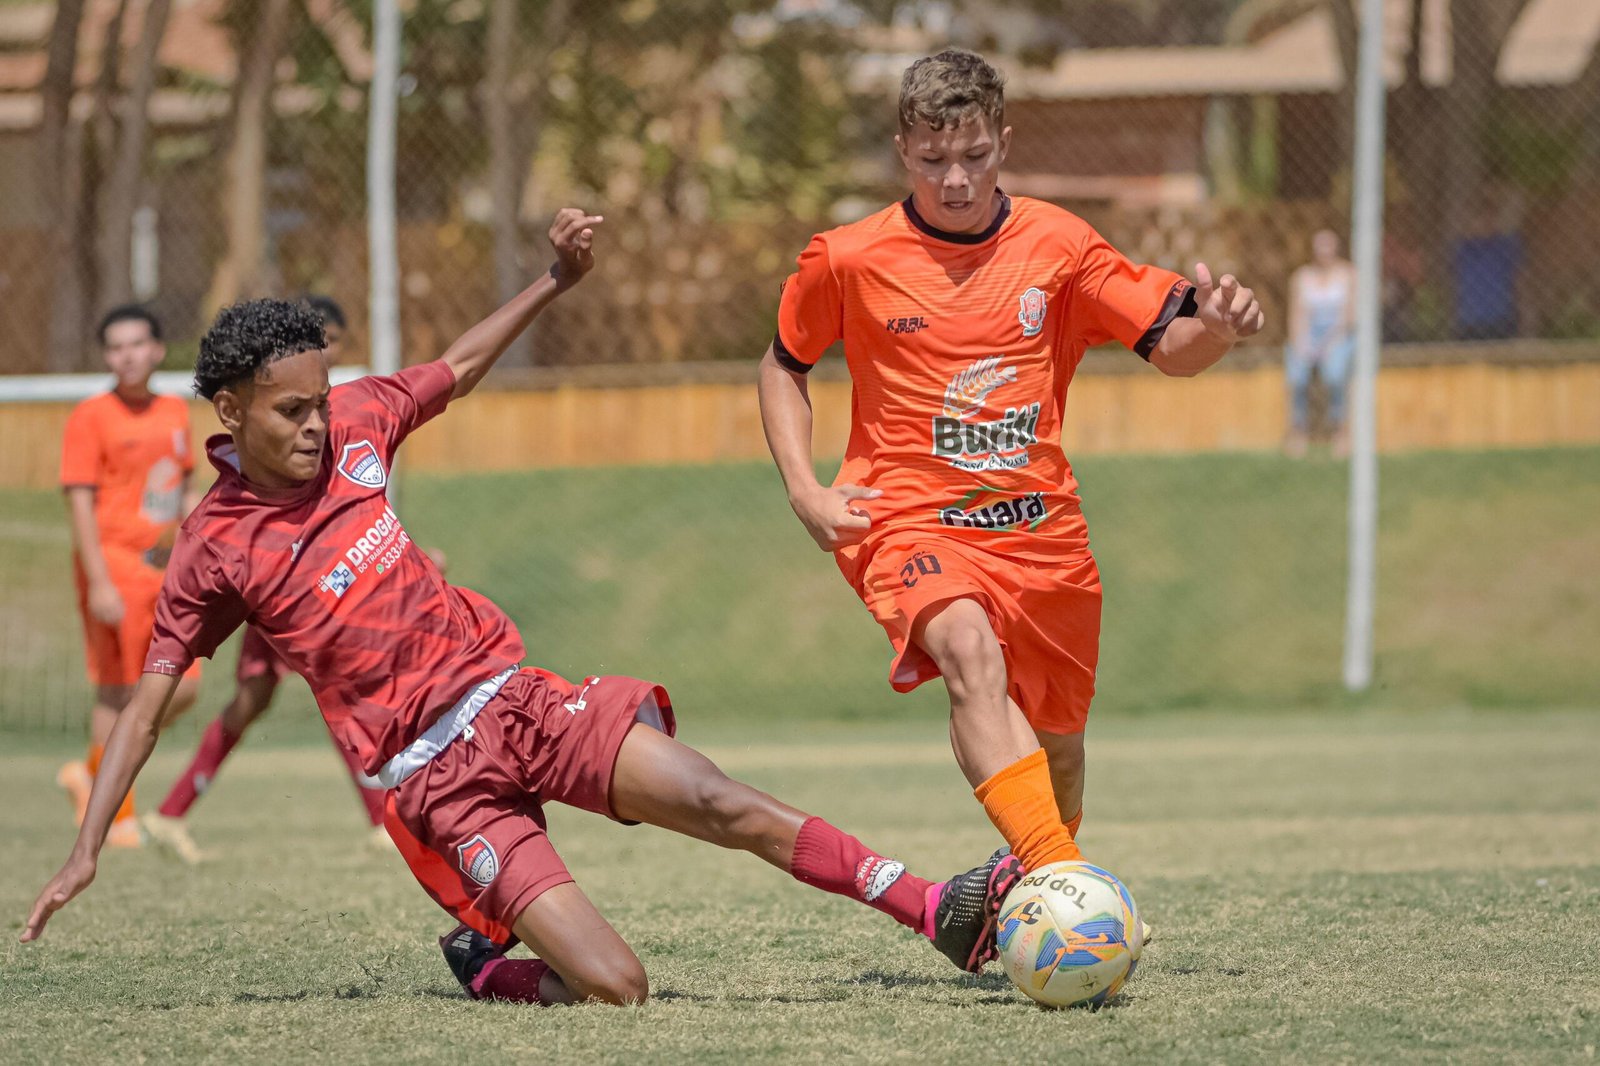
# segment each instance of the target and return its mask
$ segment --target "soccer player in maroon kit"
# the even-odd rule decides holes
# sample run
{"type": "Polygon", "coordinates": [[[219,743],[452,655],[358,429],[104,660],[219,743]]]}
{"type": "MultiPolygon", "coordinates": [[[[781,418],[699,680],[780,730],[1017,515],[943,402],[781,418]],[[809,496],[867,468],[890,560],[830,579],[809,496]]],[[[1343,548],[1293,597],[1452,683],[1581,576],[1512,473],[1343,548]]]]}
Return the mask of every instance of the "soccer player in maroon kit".
{"type": "Polygon", "coordinates": [[[155,634],[139,685],[110,739],[77,841],[66,862],[37,898],[20,939],[36,940],[52,915],[91,883],[112,816],[156,743],[161,716],[186,668],[247,622],[311,685],[332,735],[392,792],[387,825],[429,895],[464,924],[440,941],[454,972],[471,996],[545,1003],[642,1001],[648,993],[643,965],[572,879],[548,838],[541,803],[554,799],[628,823],[647,822],[729,848],[747,850],[809,885],[862,901],[928,938],[960,967],[975,971],[994,955],[994,916],[1021,867],[1004,849],[973,870],[938,884],[925,881],[831,825],[727,777],[704,756],[674,740],[674,712],[662,687],[623,676],[590,677],[577,686],[543,670],[520,668],[525,649],[514,623],[483,595],[448,585],[406,532],[384,494],[393,454],[409,433],[470,390],[541,310],[591,268],[595,216],[565,208],[550,229],[558,259],[548,274],[458,340],[437,361],[330,389],[321,320],[304,306],[263,299],[226,308],[202,342],[195,382],[229,432],[207,442],[219,479],[180,531],[157,610],[155,634]],[[503,952],[519,939],[539,958],[508,960],[503,952]]]}
{"type": "MultiPolygon", "coordinates": [[[[246,626],[235,671],[236,687],[230,702],[205,730],[188,766],[178,775],[158,810],[139,819],[148,838],[189,864],[199,863],[205,857],[187,829],[187,817],[196,800],[209,789],[221,767],[248,728],[268,710],[282,681],[293,672],[255,628],[246,626]]],[[[385,815],[385,791],[364,774],[354,750],[338,745],[372,829],[371,847],[387,849],[390,839],[383,827],[385,815]]],[[[323,352],[329,366],[341,365],[348,322],[340,305],[329,296],[310,295],[304,302],[322,318],[326,341],[323,352]]],[[[435,549],[425,550],[443,574],[445,557],[435,549]]]]}

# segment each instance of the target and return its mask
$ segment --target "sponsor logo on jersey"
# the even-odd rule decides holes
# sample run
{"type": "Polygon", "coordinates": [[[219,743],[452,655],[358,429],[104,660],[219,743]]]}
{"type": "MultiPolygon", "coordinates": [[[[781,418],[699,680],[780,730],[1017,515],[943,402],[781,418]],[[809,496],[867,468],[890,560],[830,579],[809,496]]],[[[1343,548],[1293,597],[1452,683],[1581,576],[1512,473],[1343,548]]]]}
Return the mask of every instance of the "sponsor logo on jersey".
{"type": "Polygon", "coordinates": [[[861,861],[855,873],[855,884],[862,899],[868,902],[873,902],[882,896],[905,872],[903,863],[878,856],[869,856],[861,861]]]}
{"type": "Polygon", "coordinates": [[[1045,293],[1037,287],[1029,287],[1019,298],[1020,309],[1018,313],[1018,321],[1022,325],[1024,338],[1038,335],[1043,329],[1047,308],[1047,298],[1045,293]]]}
{"type": "Polygon", "coordinates": [[[995,356],[977,361],[953,377],[946,390],[942,414],[932,418],[933,454],[948,461],[955,468],[971,472],[1019,468],[1029,463],[1028,447],[1037,442],[1036,430],[1041,407],[1039,403],[1006,408],[1002,418],[986,421],[976,420],[991,393],[1017,381],[1017,367],[1000,365],[1003,357],[995,356]]]}
{"type": "Polygon", "coordinates": [[[1001,367],[1002,356],[976,360],[972,365],[954,376],[946,389],[943,414],[948,418],[965,421],[980,412],[989,394],[1002,386],[1016,381],[1017,371],[1015,367],[1001,367]]]}
{"type": "Polygon", "coordinates": [[[337,599],[341,598],[356,580],[357,575],[347,563],[341,562],[328,574],[323,576],[318,582],[318,586],[322,591],[330,593],[337,599]]]}
{"type": "Polygon", "coordinates": [[[466,842],[458,846],[458,864],[463,873],[481,886],[488,886],[498,873],[498,858],[494,849],[481,834],[477,834],[466,842]]]}
{"type": "Polygon", "coordinates": [[[907,334],[919,332],[929,327],[930,323],[925,316],[889,318],[885,323],[886,330],[893,334],[907,334]]]}
{"type": "Polygon", "coordinates": [[[939,521],[944,525],[961,528],[1006,529],[1026,525],[1031,529],[1037,528],[1047,517],[1047,509],[1042,492],[998,500],[980,507],[964,509],[969,504],[986,490],[980,490],[970,493],[954,504],[940,509],[938,513],[939,521]]]}
{"type": "Polygon", "coordinates": [[[1028,448],[1037,442],[1037,427],[1042,405],[1036,402],[1020,408],[1007,408],[1001,418],[992,421],[966,422],[944,416],[933,418],[933,454],[948,461],[955,468],[970,472],[1015,469],[1028,465],[1030,460],[1028,448]]]}
{"type": "Polygon", "coordinates": [[[387,482],[386,472],[375,448],[369,440],[363,440],[345,445],[337,466],[339,473],[352,483],[371,488],[382,488],[387,482]]]}
{"type": "Polygon", "coordinates": [[[375,563],[379,574],[393,566],[410,543],[409,536],[400,524],[398,518],[391,505],[386,505],[381,515],[356,541],[344,554],[346,562],[358,573],[364,573],[375,563]]]}

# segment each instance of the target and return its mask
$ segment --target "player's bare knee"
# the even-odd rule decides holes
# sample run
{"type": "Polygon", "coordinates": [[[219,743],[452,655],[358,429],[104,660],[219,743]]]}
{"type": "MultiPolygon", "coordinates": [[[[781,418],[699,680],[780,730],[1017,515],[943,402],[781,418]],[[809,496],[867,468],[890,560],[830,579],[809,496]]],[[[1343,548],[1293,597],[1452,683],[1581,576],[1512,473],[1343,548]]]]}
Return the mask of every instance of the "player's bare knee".
{"type": "Polygon", "coordinates": [[[986,625],[962,624],[953,628],[945,637],[938,663],[954,698],[963,699],[970,695],[1004,688],[1006,677],[1004,659],[997,639],[986,625]]]}
{"type": "Polygon", "coordinates": [[[648,978],[641,963],[631,956],[625,960],[616,960],[607,965],[591,968],[581,976],[563,977],[569,988],[582,998],[618,1006],[635,1005],[645,1002],[649,995],[648,978]]]}

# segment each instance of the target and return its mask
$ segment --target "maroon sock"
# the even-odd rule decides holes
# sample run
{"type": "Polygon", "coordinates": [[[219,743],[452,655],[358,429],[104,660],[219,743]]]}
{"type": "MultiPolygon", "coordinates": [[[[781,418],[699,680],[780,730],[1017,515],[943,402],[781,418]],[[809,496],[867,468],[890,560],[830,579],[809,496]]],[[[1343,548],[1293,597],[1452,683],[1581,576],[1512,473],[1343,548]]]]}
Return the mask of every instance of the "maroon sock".
{"type": "Polygon", "coordinates": [[[902,864],[879,855],[851,836],[819,818],[811,817],[803,824],[794,846],[791,874],[799,881],[826,891],[855,898],[919,933],[925,932],[924,916],[930,883],[909,873],[902,864]]]}
{"type": "Polygon", "coordinates": [[[204,792],[216,775],[221,765],[240,738],[227,732],[220,717],[209,725],[190,764],[177,779],[159,809],[161,815],[174,818],[184,817],[198,796],[204,792]]]}
{"type": "Polygon", "coordinates": [[[507,959],[502,957],[493,959],[486,963],[471,983],[470,991],[474,999],[537,1004],[543,1004],[539,989],[542,977],[551,968],[541,959],[507,959]]]}

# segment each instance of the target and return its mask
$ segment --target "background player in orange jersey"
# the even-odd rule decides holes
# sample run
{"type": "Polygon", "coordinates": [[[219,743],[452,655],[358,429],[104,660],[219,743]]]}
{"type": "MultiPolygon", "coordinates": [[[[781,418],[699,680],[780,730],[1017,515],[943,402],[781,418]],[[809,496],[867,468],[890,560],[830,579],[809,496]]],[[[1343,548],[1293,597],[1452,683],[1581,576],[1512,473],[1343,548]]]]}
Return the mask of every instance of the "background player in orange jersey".
{"type": "MultiPolygon", "coordinates": [[[[104,357],[115,378],[113,390],[81,402],[69,416],[63,442],[60,477],[70,513],[78,603],[83,622],[89,680],[95,687],[88,758],[63,765],[57,780],[69,793],[80,825],[106,740],[140,677],[153,626],[155,605],[179,520],[192,506],[188,410],[182,398],[153,395],[148,382],[165,355],[158,319],[142,307],[128,306],[110,310],[98,328],[104,357]]],[[[119,810],[107,839],[112,846],[136,846],[141,842],[131,791],[119,810]]],[[[181,681],[169,711],[169,718],[181,714],[195,701],[199,672],[195,668],[181,681]]]]}
{"type": "MultiPolygon", "coordinates": [[[[194,865],[205,857],[188,830],[186,818],[195,801],[210,786],[223,763],[251,724],[268,710],[283,679],[292,672],[254,627],[246,627],[235,671],[236,689],[228,704],[204,732],[189,765],[178,775],[158,809],[139,820],[149,838],[183,861],[194,865]]],[[[345,748],[335,746],[345,760],[372,829],[371,844],[388,848],[390,840],[383,826],[385,806],[383,789],[364,774],[345,748]]],[[[327,343],[323,351],[330,367],[344,362],[347,319],[340,305],[329,296],[311,295],[304,300],[321,318],[327,343]]],[[[444,555],[428,548],[428,554],[444,572],[444,555]]]]}
{"type": "Polygon", "coordinates": [[[776,337],[762,361],[759,390],[767,439],[797,516],[821,548],[828,550],[894,645],[890,683],[901,692],[942,675],[951,700],[950,734],[957,761],[987,813],[1026,868],[1080,857],[1074,838],[1083,796],[1083,732],[1097,664],[1101,590],[1072,472],[1059,446],[1065,393],[1086,348],[1118,340],[1171,376],[1197,375],[1263,326],[1263,315],[1250,289],[1197,263],[1195,284],[1170,271],[1130,263],[1081,219],[1048,203],[1005,195],[997,180],[1011,140],[999,74],[974,53],[949,51],[913,63],[903,78],[895,143],[913,189],[908,198],[860,221],[815,236],[782,291],[776,337]],[[842,470],[832,487],[815,479],[806,372],[840,339],[852,374],[855,419],[842,470]]]}

